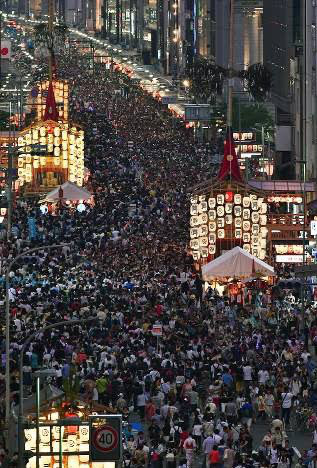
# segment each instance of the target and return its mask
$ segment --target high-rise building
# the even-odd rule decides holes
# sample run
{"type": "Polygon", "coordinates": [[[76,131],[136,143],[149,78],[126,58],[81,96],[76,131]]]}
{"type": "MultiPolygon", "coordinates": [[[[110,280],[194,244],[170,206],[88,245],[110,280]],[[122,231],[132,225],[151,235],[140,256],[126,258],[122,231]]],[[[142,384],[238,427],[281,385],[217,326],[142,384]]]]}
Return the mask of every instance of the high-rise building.
{"type": "Polygon", "coordinates": [[[316,60],[316,0],[264,0],[263,26],[264,30],[264,63],[271,71],[273,75],[272,101],[275,105],[277,129],[276,134],[276,145],[278,169],[277,176],[281,178],[293,178],[303,176],[306,166],[305,177],[310,178],[317,176],[316,151],[316,72],[315,66],[316,60]]]}
{"type": "MultiPolygon", "coordinates": [[[[234,21],[234,69],[245,69],[250,65],[263,62],[263,32],[262,17],[263,13],[262,0],[235,0],[234,21]]],[[[224,67],[228,67],[229,43],[230,0],[215,0],[215,55],[216,63],[224,67]]]]}

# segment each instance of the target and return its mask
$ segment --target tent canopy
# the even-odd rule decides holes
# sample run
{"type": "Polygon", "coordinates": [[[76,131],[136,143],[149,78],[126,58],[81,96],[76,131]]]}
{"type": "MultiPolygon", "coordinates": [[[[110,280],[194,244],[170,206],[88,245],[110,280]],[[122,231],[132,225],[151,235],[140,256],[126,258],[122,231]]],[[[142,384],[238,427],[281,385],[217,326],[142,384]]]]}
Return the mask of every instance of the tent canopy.
{"type": "Polygon", "coordinates": [[[61,191],[62,189],[62,199],[72,201],[87,200],[91,198],[92,194],[84,188],[80,187],[73,183],[68,181],[61,185],[55,188],[45,196],[45,201],[51,202],[59,200],[61,191]]]}
{"type": "Polygon", "coordinates": [[[242,278],[251,277],[257,274],[261,274],[264,276],[275,276],[274,268],[257,258],[253,256],[245,250],[238,247],[236,247],[202,267],[202,271],[203,279],[207,281],[218,278],[242,278]]]}

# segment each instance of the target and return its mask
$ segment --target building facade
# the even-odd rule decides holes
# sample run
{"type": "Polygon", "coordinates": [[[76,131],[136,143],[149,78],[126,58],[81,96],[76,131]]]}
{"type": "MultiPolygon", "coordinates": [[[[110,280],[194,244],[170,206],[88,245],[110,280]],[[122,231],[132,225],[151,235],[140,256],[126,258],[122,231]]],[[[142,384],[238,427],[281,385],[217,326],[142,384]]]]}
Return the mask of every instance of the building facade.
{"type": "Polygon", "coordinates": [[[272,101],[275,105],[277,130],[276,137],[277,165],[277,176],[283,178],[315,178],[317,174],[316,155],[316,18],[316,0],[281,0],[277,2],[273,0],[264,0],[263,24],[264,28],[264,63],[271,71],[273,75],[272,101]]]}

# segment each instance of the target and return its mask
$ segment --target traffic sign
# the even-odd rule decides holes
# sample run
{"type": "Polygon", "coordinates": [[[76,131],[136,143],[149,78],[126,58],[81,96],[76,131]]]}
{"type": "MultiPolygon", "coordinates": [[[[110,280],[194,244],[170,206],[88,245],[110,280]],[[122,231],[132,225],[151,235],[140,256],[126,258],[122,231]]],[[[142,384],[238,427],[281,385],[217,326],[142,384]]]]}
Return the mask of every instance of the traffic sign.
{"type": "Polygon", "coordinates": [[[163,328],[161,324],[153,324],[152,328],[151,332],[152,330],[152,335],[155,336],[162,336],[163,334],[163,328]]]}
{"type": "Polygon", "coordinates": [[[122,449],[122,430],[121,415],[99,415],[97,416],[91,416],[90,421],[90,462],[117,461],[121,459],[122,449]]]}
{"type": "Polygon", "coordinates": [[[94,436],[93,443],[98,450],[106,453],[111,451],[118,445],[118,441],[119,437],[118,432],[109,425],[104,425],[99,428],[94,432],[94,436]]]}

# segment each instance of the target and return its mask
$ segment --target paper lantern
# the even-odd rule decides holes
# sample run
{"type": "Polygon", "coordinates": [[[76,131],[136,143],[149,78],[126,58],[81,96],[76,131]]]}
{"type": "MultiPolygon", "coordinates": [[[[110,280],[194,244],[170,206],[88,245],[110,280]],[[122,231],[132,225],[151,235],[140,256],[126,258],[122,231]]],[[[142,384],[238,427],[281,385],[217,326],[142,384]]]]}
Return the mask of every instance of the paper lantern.
{"type": "Polygon", "coordinates": [[[262,260],[264,260],[266,256],[266,251],[263,249],[262,248],[259,252],[259,258],[262,260]]]}
{"type": "Polygon", "coordinates": [[[71,434],[72,435],[68,435],[67,439],[68,443],[68,451],[71,452],[77,451],[77,435],[71,434]]]}
{"type": "Polygon", "coordinates": [[[235,218],[235,219],[234,223],[236,228],[240,228],[242,225],[242,219],[240,218],[235,218]]]}
{"type": "Polygon", "coordinates": [[[190,207],[190,214],[193,215],[197,215],[198,213],[198,205],[196,204],[192,204],[190,207]]]}
{"type": "Polygon", "coordinates": [[[53,132],[55,137],[59,137],[60,135],[60,129],[57,125],[57,127],[55,127],[53,132]]]}
{"type": "Polygon", "coordinates": [[[64,141],[63,139],[62,144],[62,149],[63,151],[67,151],[68,147],[68,145],[67,141],[64,141]]]}
{"type": "Polygon", "coordinates": [[[49,144],[48,143],[47,148],[48,153],[53,153],[54,148],[53,144],[49,144]]]}
{"type": "Polygon", "coordinates": [[[234,204],[236,205],[240,205],[242,200],[242,198],[240,194],[235,194],[234,197],[234,204]]]}
{"type": "Polygon", "coordinates": [[[49,144],[53,144],[54,142],[54,138],[52,134],[48,134],[47,139],[47,140],[49,144]]]}
{"type": "Polygon", "coordinates": [[[60,138],[58,137],[54,137],[54,144],[55,146],[59,146],[61,143],[60,138]]]}
{"type": "Polygon", "coordinates": [[[193,239],[198,237],[198,229],[196,228],[191,228],[190,231],[190,238],[193,239]]]}
{"type": "Polygon", "coordinates": [[[208,257],[208,249],[207,247],[203,247],[203,249],[202,247],[200,251],[201,253],[201,257],[204,258],[208,257]]]}
{"type": "Polygon", "coordinates": [[[190,219],[190,226],[198,226],[199,222],[199,220],[198,216],[192,216],[190,219]]]}
{"type": "Polygon", "coordinates": [[[245,220],[249,220],[250,218],[250,210],[248,209],[243,209],[243,219],[245,220]]]}
{"type": "Polygon", "coordinates": [[[190,248],[193,250],[198,250],[200,246],[199,241],[198,239],[192,239],[190,242],[190,248]]]}
{"type": "Polygon", "coordinates": [[[260,232],[262,237],[265,238],[267,237],[268,232],[268,228],[266,227],[261,227],[261,228],[260,232]]]}
{"type": "Polygon", "coordinates": [[[252,234],[257,235],[259,234],[260,228],[258,224],[252,224],[252,234]]]}
{"type": "Polygon", "coordinates": [[[62,429],[62,439],[64,435],[65,430],[64,432],[64,427],[57,426],[53,426],[52,429],[52,435],[53,439],[55,439],[59,440],[60,429],[61,431],[62,429]]]}
{"type": "Polygon", "coordinates": [[[202,213],[207,212],[208,208],[208,205],[206,201],[202,201],[198,206],[198,209],[200,213],[202,213]]]}
{"type": "Polygon", "coordinates": [[[251,239],[250,233],[243,233],[243,237],[242,238],[244,243],[250,243],[250,237],[251,239]]]}
{"type": "Polygon", "coordinates": [[[266,203],[262,203],[260,207],[260,213],[262,214],[266,214],[267,212],[267,205],[266,203]]]}
{"type": "Polygon", "coordinates": [[[66,130],[63,130],[62,133],[62,140],[67,141],[67,137],[68,135],[66,130]]]}
{"type": "Polygon", "coordinates": [[[252,235],[251,239],[251,243],[254,245],[258,245],[259,241],[259,237],[256,235],[252,235]]]}
{"type": "Polygon", "coordinates": [[[208,234],[208,225],[202,225],[198,228],[199,232],[199,237],[207,236],[208,234]]]}
{"type": "Polygon", "coordinates": [[[34,161],[33,164],[33,168],[37,169],[38,167],[39,169],[39,164],[40,166],[39,161],[34,161]]]}
{"type": "Polygon", "coordinates": [[[225,224],[225,222],[224,218],[218,218],[217,223],[218,228],[224,228],[225,224]]]}
{"type": "Polygon", "coordinates": [[[197,196],[192,196],[190,200],[191,204],[197,204],[198,199],[197,196]]]}
{"type": "Polygon", "coordinates": [[[26,145],[31,145],[32,143],[32,138],[31,133],[27,133],[25,136],[25,139],[26,145]]]}
{"type": "Polygon", "coordinates": [[[251,223],[248,221],[243,221],[242,228],[243,226],[243,231],[250,231],[251,227],[251,223]]]}
{"type": "Polygon", "coordinates": [[[252,247],[251,250],[253,256],[258,257],[259,252],[258,249],[259,248],[256,248],[252,247]]]}
{"type": "Polygon", "coordinates": [[[57,157],[55,157],[54,160],[54,164],[55,166],[59,166],[61,163],[61,159],[57,157]]]}
{"type": "Polygon", "coordinates": [[[59,147],[55,147],[54,150],[54,156],[59,157],[60,155],[60,148],[59,147]]]}
{"type": "Polygon", "coordinates": [[[24,432],[25,438],[27,442],[28,442],[34,446],[35,446],[36,442],[36,430],[35,428],[33,429],[25,429],[24,432]]]}
{"type": "Polygon", "coordinates": [[[233,220],[232,215],[228,214],[230,215],[226,215],[225,218],[225,224],[230,225],[231,225],[233,220]]]}
{"type": "Polygon", "coordinates": [[[209,221],[213,221],[215,220],[217,215],[216,210],[209,210],[208,214],[209,220],[209,221]]]}
{"type": "Polygon", "coordinates": [[[208,237],[206,236],[202,237],[200,237],[199,240],[199,246],[202,247],[207,247],[208,245],[208,237]]]}
{"type": "Polygon", "coordinates": [[[214,255],[216,252],[216,246],[214,245],[209,245],[209,254],[214,255]]]}
{"type": "Polygon", "coordinates": [[[258,211],[258,204],[256,200],[255,202],[251,202],[251,209],[254,211],[258,211]]]}
{"type": "Polygon", "coordinates": [[[194,261],[198,261],[200,258],[200,252],[196,250],[192,252],[192,254],[194,261]]]}
{"type": "Polygon", "coordinates": [[[206,213],[202,213],[199,217],[199,224],[207,224],[208,222],[208,214],[206,213]]]}
{"type": "Polygon", "coordinates": [[[240,239],[242,236],[242,230],[240,229],[235,229],[235,238],[240,239]]]}
{"type": "Polygon", "coordinates": [[[45,426],[46,427],[40,427],[40,442],[42,442],[44,444],[50,443],[50,428],[45,426]]]}
{"type": "Polygon", "coordinates": [[[240,217],[242,214],[242,210],[241,206],[235,206],[234,209],[234,214],[236,217],[240,217]]]}
{"type": "Polygon", "coordinates": [[[19,147],[23,147],[25,144],[24,138],[22,137],[18,137],[18,145],[19,147]]]}
{"type": "Polygon", "coordinates": [[[47,138],[45,137],[41,137],[40,140],[40,144],[42,145],[46,145],[47,143],[47,138]]]}
{"type": "Polygon", "coordinates": [[[230,214],[232,213],[233,208],[233,204],[231,203],[226,203],[225,206],[225,213],[230,214]]]}
{"type": "Polygon", "coordinates": [[[223,194],[218,194],[217,197],[217,204],[219,205],[223,205],[224,203],[225,198],[223,194]]]}
{"type": "Polygon", "coordinates": [[[243,197],[243,207],[248,208],[250,207],[251,202],[250,197],[243,197]]]}
{"type": "Polygon", "coordinates": [[[248,252],[250,252],[251,249],[250,244],[245,243],[244,245],[243,243],[243,249],[247,251],[248,252]]]}
{"type": "Polygon", "coordinates": [[[223,239],[225,236],[225,230],[223,229],[218,229],[218,237],[219,239],[223,239]]]}
{"type": "Polygon", "coordinates": [[[261,248],[265,249],[266,248],[266,244],[267,244],[265,239],[261,238],[260,243],[261,248]]]}
{"type": "Polygon", "coordinates": [[[213,222],[209,222],[209,231],[212,232],[216,231],[217,225],[215,221],[211,221],[213,222]]]}
{"type": "Polygon", "coordinates": [[[18,175],[19,177],[23,177],[25,174],[25,169],[23,168],[19,168],[18,171],[18,175]]]}
{"type": "Polygon", "coordinates": [[[220,217],[224,216],[225,212],[224,206],[218,206],[217,209],[217,215],[220,217]]]}
{"type": "Polygon", "coordinates": [[[257,195],[253,194],[250,194],[249,198],[250,198],[251,203],[256,202],[257,202],[257,195]]]}
{"type": "Polygon", "coordinates": [[[45,166],[46,164],[46,158],[44,157],[40,157],[40,164],[41,166],[45,166]]]}
{"type": "Polygon", "coordinates": [[[259,223],[260,217],[259,213],[257,212],[252,212],[252,214],[251,218],[253,223],[259,223]]]}
{"type": "Polygon", "coordinates": [[[209,241],[209,244],[215,244],[216,242],[216,234],[214,233],[210,233],[208,237],[209,241]]]}

